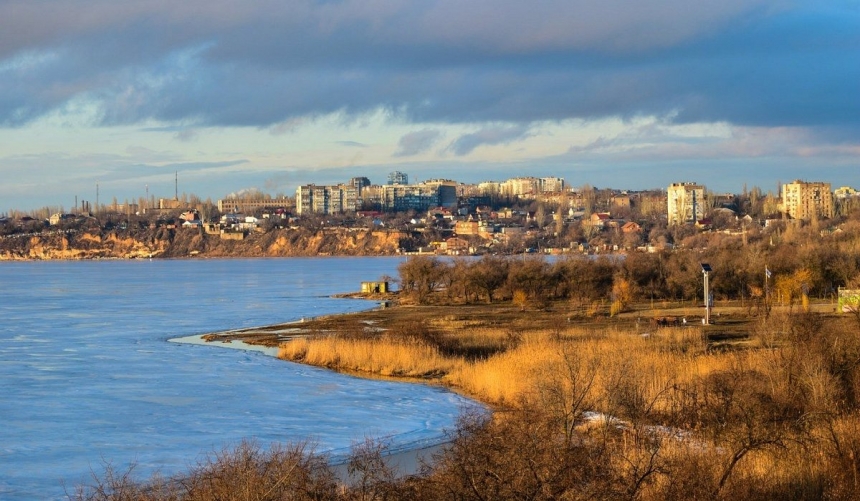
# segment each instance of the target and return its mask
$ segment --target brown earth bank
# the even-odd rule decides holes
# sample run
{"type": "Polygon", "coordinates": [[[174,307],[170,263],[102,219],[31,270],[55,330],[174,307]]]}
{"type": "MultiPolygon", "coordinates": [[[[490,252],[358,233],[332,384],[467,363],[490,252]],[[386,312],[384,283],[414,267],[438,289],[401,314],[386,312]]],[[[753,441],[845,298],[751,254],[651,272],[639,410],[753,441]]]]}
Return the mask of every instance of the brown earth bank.
{"type": "Polygon", "coordinates": [[[0,239],[0,260],[52,260],[165,258],[208,257],[273,257],[335,255],[343,256],[396,255],[406,235],[396,231],[330,229],[318,230],[302,229],[281,229],[243,234],[241,239],[224,238],[219,234],[208,234],[199,229],[169,228],[104,232],[84,231],[14,235],[0,239]]]}

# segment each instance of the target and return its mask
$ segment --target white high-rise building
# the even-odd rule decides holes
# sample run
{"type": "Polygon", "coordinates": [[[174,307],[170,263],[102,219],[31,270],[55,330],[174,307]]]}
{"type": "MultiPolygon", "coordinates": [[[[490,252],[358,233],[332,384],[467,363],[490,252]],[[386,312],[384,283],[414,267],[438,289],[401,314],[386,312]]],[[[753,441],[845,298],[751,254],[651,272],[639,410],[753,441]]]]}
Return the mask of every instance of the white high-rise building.
{"type": "Polygon", "coordinates": [[[668,187],[667,192],[668,220],[669,224],[682,224],[688,222],[696,222],[702,219],[704,215],[705,201],[705,186],[690,182],[685,182],[681,183],[673,183],[668,187]]]}
{"type": "Polygon", "coordinates": [[[361,201],[358,189],[353,186],[343,184],[334,186],[316,185],[310,185],[298,186],[296,194],[296,210],[299,215],[315,213],[328,215],[354,211],[358,209],[361,201]]]}
{"type": "Polygon", "coordinates": [[[564,191],[565,183],[564,178],[552,177],[544,177],[540,179],[540,192],[560,192],[564,191]]]}

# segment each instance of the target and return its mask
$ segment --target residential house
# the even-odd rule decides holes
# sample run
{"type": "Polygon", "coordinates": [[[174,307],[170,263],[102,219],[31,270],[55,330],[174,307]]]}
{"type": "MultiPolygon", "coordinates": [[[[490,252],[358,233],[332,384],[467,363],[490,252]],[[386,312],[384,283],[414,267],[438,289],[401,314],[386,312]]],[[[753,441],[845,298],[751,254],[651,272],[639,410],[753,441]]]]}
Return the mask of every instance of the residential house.
{"type": "Polygon", "coordinates": [[[595,229],[603,229],[609,227],[611,219],[610,213],[601,212],[599,213],[592,213],[590,217],[583,221],[583,225],[595,229]]]}
{"type": "Polygon", "coordinates": [[[457,237],[453,237],[445,240],[445,247],[447,254],[452,255],[466,255],[470,253],[470,245],[468,241],[462,238],[457,237]]]}
{"type": "Polygon", "coordinates": [[[632,221],[628,221],[621,226],[621,231],[625,234],[638,234],[642,232],[641,226],[637,223],[632,221]]]}

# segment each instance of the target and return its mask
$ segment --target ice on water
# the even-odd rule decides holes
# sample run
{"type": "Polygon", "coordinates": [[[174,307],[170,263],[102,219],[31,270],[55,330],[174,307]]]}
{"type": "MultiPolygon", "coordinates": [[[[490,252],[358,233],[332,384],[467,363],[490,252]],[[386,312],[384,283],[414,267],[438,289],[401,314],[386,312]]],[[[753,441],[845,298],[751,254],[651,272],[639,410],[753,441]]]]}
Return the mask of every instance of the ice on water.
{"type": "Polygon", "coordinates": [[[251,438],[263,446],[276,442],[309,442],[317,450],[344,455],[351,445],[369,436],[388,437],[395,448],[437,442],[470,402],[439,388],[359,379],[286,362],[255,352],[170,342],[166,340],[230,328],[240,328],[371,307],[366,301],[326,298],[330,293],[357,290],[361,281],[394,274],[399,260],[388,258],[330,258],[322,259],[162,261],[36,262],[0,264],[0,488],[0,500],[61,499],[107,462],[120,469],[136,463],[135,472],[143,478],[156,470],[168,475],[184,471],[209,454],[251,438]]]}

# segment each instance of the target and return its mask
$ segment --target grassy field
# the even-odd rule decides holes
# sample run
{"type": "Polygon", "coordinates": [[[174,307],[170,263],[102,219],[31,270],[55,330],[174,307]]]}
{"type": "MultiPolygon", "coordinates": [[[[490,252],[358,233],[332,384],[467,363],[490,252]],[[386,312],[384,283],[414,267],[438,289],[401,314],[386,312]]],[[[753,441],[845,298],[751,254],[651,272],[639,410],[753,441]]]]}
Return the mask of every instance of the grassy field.
{"type": "MultiPolygon", "coordinates": [[[[351,314],[324,317],[293,323],[209,335],[207,340],[235,340],[280,347],[280,358],[370,377],[400,377],[441,384],[499,408],[515,406],[536,394],[545,380],[574,359],[582,366],[600,367],[593,386],[607,392],[621,379],[640,386],[641,398],[653,402],[668,385],[704,377],[709,373],[726,369],[727,364],[740,363],[738,358],[762,356],[756,348],[768,337],[760,332],[779,330],[778,320],[789,313],[787,307],[775,307],[768,322],[749,305],[738,303],[718,303],[711,313],[711,325],[702,325],[703,308],[695,303],[636,303],[620,314],[609,317],[607,304],[579,309],[560,302],[540,311],[504,303],[461,305],[402,305],[351,314]]],[[[830,318],[835,305],[817,302],[809,309],[830,318]]],[[[607,403],[592,402],[601,411],[611,411],[607,403]]]]}

